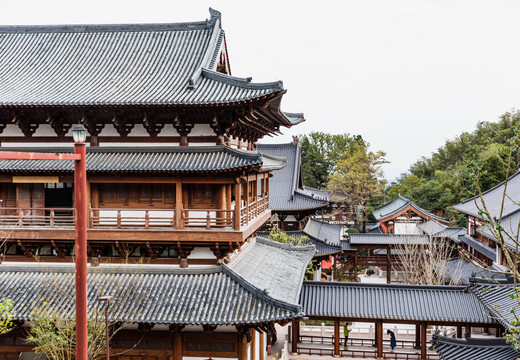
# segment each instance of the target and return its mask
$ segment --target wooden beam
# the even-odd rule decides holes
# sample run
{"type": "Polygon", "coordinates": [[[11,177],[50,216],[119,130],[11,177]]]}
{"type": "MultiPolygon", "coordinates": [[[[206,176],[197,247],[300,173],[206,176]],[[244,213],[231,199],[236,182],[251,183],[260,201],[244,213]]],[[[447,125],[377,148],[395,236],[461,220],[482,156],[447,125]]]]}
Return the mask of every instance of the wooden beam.
{"type": "Polygon", "coordinates": [[[234,229],[236,230],[240,230],[241,207],[241,188],[242,186],[239,178],[235,183],[235,199],[234,220],[234,229]]]}
{"type": "Polygon", "coordinates": [[[334,321],[334,356],[337,357],[340,355],[340,324],[339,319],[336,318],[334,321]]]}
{"type": "Polygon", "coordinates": [[[427,324],[428,323],[424,322],[422,323],[421,324],[421,360],[426,360],[427,358],[427,324]]]}
{"type": "Polygon", "coordinates": [[[376,353],[376,358],[378,359],[382,359],[383,357],[383,322],[381,321],[376,321],[376,348],[377,348],[376,353]]]}

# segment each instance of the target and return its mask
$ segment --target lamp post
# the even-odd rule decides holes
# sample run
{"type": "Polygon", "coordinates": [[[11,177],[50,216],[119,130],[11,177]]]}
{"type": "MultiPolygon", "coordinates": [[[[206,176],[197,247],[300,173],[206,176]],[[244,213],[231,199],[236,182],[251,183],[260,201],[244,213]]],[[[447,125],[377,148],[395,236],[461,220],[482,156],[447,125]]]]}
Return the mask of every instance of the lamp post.
{"type": "Polygon", "coordinates": [[[99,301],[106,301],[105,314],[105,320],[106,340],[106,359],[108,360],[110,359],[109,354],[109,337],[108,318],[108,311],[110,303],[110,302],[113,298],[113,296],[108,295],[99,297],[99,301]]]}
{"type": "Polygon", "coordinates": [[[87,306],[87,209],[87,192],[86,169],[86,147],[85,143],[87,131],[83,126],[78,124],[74,127],[72,131],[74,142],[74,152],[79,158],[75,160],[74,177],[74,195],[75,217],[75,274],[76,296],[76,360],[88,360],[87,306]]]}

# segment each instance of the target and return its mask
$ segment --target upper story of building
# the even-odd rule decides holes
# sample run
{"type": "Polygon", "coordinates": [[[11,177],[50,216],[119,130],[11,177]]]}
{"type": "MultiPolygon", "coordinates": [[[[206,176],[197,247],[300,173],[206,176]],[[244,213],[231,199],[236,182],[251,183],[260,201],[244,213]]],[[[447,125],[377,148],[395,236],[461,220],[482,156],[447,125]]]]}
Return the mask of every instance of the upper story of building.
{"type": "MultiPolygon", "coordinates": [[[[64,153],[72,151],[71,127],[80,122],[87,130],[87,170],[89,213],[88,227],[89,253],[90,257],[145,257],[164,262],[185,260],[203,247],[207,250],[194,263],[216,263],[240,247],[271,215],[269,208],[269,172],[286,167],[286,159],[257,152],[254,144],[263,136],[277,134],[283,126],[290,127],[304,120],[303,115],[283,112],[280,107],[284,90],[282,82],[258,83],[231,75],[224,31],[221,26],[221,13],[210,8],[210,18],[204,21],[170,24],[27,26],[0,26],[0,151],[31,151],[64,153]]],[[[8,249],[3,253],[12,257],[50,256],[66,258],[73,254],[74,226],[73,197],[73,163],[69,161],[41,160],[21,161],[0,161],[0,234],[7,239],[8,249]]]]}

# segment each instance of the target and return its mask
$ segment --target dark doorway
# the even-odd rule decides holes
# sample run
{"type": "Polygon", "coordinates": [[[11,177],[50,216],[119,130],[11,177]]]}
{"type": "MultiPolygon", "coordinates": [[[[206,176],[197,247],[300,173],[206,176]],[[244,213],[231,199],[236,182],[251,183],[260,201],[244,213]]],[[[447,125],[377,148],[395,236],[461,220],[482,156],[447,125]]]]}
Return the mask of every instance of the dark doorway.
{"type": "Polygon", "coordinates": [[[45,208],[67,208],[69,209],[73,207],[73,192],[72,183],[46,183],[45,186],[45,208]]]}

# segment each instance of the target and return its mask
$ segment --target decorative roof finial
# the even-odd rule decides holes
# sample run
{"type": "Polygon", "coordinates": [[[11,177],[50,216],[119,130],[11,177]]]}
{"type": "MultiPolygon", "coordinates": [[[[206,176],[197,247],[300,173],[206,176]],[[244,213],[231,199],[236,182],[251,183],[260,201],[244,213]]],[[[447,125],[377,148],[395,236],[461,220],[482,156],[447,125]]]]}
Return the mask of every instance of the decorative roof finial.
{"type": "Polygon", "coordinates": [[[221,21],[221,13],[218,11],[210,7],[209,9],[210,15],[210,23],[212,23],[214,24],[217,19],[221,21]]]}

